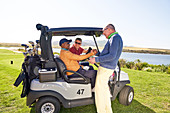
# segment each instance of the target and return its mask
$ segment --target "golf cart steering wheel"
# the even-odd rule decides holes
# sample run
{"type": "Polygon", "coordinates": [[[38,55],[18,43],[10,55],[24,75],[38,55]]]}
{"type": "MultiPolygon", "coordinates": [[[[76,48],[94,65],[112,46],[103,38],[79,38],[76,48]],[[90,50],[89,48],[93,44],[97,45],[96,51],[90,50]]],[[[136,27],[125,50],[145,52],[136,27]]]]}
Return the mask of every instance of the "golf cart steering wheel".
{"type": "Polygon", "coordinates": [[[87,53],[86,54],[90,53],[92,49],[93,48],[89,47],[87,53]]]}
{"type": "MultiPolygon", "coordinates": [[[[90,47],[89,46],[87,53],[86,51],[86,55],[91,52],[92,48],[90,47]]],[[[81,61],[84,61],[88,59],[89,61],[89,58],[87,58],[81,61]]]]}
{"type": "MultiPolygon", "coordinates": [[[[86,54],[90,53],[92,49],[90,46],[86,54]]],[[[100,67],[95,63],[93,64],[97,67],[100,67]]],[[[88,60],[90,59],[88,58],[87,58],[88,60]]]]}

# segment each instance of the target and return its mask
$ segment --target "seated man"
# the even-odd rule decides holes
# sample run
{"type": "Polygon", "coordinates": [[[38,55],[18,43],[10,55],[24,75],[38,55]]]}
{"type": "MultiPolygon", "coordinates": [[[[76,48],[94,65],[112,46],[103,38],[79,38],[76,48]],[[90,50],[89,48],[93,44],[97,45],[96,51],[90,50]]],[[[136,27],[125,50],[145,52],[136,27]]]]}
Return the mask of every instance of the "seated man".
{"type": "MultiPolygon", "coordinates": [[[[70,44],[71,40],[66,40],[68,39],[64,38],[60,40],[59,44],[61,47],[60,56],[59,56],[61,60],[65,63],[67,70],[70,70],[75,71],[81,74],[86,77],[91,79],[91,83],[92,89],[95,85],[95,81],[97,72],[96,70],[89,70],[87,71],[82,68],[77,61],[86,59],[87,58],[91,56],[96,54],[98,52],[95,50],[91,50],[91,52],[89,54],[85,55],[79,55],[73,54],[73,53],[69,51],[70,46],[69,42],[70,44]]],[[[68,72],[68,74],[67,72],[68,77],[74,76],[73,73],[68,72]]]]}
{"type": "Polygon", "coordinates": [[[82,43],[82,39],[80,38],[76,38],[74,43],[72,47],[68,49],[70,50],[68,51],[70,51],[75,54],[79,55],[83,53],[87,53],[87,50],[85,50],[81,47],[80,47],[82,43]]]}
{"type": "Polygon", "coordinates": [[[87,53],[87,50],[84,50],[81,46],[80,48],[82,41],[82,39],[80,38],[76,38],[76,41],[75,39],[73,46],[68,50],[75,54],[79,55],[83,53],[87,53]]]}
{"type": "MultiPolygon", "coordinates": [[[[82,39],[80,38],[76,38],[74,42],[74,43],[70,49],[69,47],[69,51],[70,51],[75,54],[79,55],[83,53],[87,53],[89,51],[87,50],[86,50],[81,47],[82,41],[82,39]]],[[[89,66],[89,62],[81,62],[78,64],[85,66],[87,69],[87,65],[89,70],[94,70],[92,66],[89,66]]],[[[79,61],[78,60],[78,62],[79,62],[79,61]]]]}

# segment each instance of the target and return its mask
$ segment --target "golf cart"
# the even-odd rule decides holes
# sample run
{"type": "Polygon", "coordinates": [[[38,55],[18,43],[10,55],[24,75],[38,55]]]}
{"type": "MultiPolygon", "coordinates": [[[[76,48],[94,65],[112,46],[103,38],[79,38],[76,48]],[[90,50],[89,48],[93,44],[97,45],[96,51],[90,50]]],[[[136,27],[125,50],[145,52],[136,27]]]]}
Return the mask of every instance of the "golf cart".
{"type": "MultiPolygon", "coordinates": [[[[30,56],[25,54],[24,52],[25,58],[24,62],[22,66],[22,71],[14,84],[17,87],[23,80],[23,89],[21,97],[27,97],[27,106],[31,107],[35,102],[35,108],[37,113],[42,113],[40,112],[47,113],[59,113],[61,104],[65,108],[69,108],[86,105],[94,104],[94,93],[91,88],[90,79],[86,78],[82,75],[76,72],[67,69],[65,65],[62,60],[58,57],[54,57],[51,43],[52,37],[57,36],[75,36],[80,35],[89,36],[93,37],[95,45],[96,45],[97,51],[99,51],[96,40],[95,38],[101,36],[102,32],[102,28],[86,27],[73,27],[53,28],[49,28],[40,24],[36,24],[36,28],[41,31],[40,40],[37,44],[40,44],[41,51],[41,55],[38,55],[38,52],[35,52],[36,48],[33,48],[33,51],[30,56]],[[67,72],[71,72],[78,75],[80,77],[68,78],[66,74],[67,72]]],[[[134,95],[134,91],[132,87],[125,85],[130,83],[129,79],[128,74],[122,71],[121,70],[119,63],[116,69],[113,73],[112,78],[107,82],[110,88],[111,96],[112,94],[111,100],[114,100],[119,94],[119,102],[124,105],[128,105],[132,102],[134,95]]],[[[22,45],[26,48],[29,47],[26,45],[22,45]]]]}

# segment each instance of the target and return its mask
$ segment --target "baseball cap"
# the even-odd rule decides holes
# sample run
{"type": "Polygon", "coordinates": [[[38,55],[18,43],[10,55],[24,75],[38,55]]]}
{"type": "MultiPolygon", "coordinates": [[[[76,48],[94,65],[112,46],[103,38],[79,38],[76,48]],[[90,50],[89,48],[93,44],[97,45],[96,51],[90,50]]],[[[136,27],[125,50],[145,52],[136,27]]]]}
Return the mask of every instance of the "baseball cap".
{"type": "Polygon", "coordinates": [[[65,38],[64,38],[60,40],[59,44],[60,46],[65,42],[69,42],[69,43],[73,41],[71,40],[69,40],[65,38]]]}

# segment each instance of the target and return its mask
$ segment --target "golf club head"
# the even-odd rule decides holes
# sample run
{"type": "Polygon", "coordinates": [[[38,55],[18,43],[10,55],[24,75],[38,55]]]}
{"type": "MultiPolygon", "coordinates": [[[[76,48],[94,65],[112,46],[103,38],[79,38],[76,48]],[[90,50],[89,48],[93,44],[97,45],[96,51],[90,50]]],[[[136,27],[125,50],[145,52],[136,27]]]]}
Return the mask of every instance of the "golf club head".
{"type": "Polygon", "coordinates": [[[25,53],[27,49],[28,48],[30,47],[25,44],[21,44],[21,46],[25,47],[25,53]]]}
{"type": "Polygon", "coordinates": [[[28,48],[29,46],[25,44],[21,44],[21,46],[28,48]]]}
{"type": "Polygon", "coordinates": [[[33,49],[29,49],[28,51],[29,55],[32,55],[33,53],[33,49]]]}
{"type": "Polygon", "coordinates": [[[40,40],[36,40],[36,43],[39,44],[40,42],[40,40]]]}
{"type": "Polygon", "coordinates": [[[29,52],[23,52],[23,55],[26,57],[28,53],[29,52]]]}
{"type": "Polygon", "coordinates": [[[29,43],[33,46],[34,46],[34,42],[33,41],[29,41],[29,43]]]}

